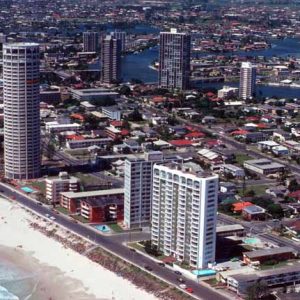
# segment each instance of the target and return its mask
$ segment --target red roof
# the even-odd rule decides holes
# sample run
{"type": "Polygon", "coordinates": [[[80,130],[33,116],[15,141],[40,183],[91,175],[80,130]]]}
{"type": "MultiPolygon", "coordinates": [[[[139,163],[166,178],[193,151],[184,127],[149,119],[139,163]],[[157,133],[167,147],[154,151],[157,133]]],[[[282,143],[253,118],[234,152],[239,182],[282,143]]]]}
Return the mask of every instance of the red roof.
{"type": "Polygon", "coordinates": [[[196,132],[191,132],[185,135],[185,138],[189,139],[198,138],[204,138],[205,136],[205,134],[204,133],[195,131],[196,132]]]}
{"type": "Polygon", "coordinates": [[[245,118],[247,119],[245,120],[254,122],[256,121],[259,121],[260,119],[260,117],[256,116],[250,116],[245,118]]]}
{"type": "Polygon", "coordinates": [[[241,211],[246,207],[254,205],[250,202],[236,202],[238,203],[233,203],[232,205],[233,207],[233,211],[235,212],[239,212],[241,211]]]}
{"type": "Polygon", "coordinates": [[[250,133],[246,130],[237,130],[232,132],[231,131],[231,135],[244,135],[248,133],[250,133]]]}
{"type": "Polygon", "coordinates": [[[122,129],[121,131],[121,135],[124,136],[125,136],[129,135],[129,131],[126,129],[122,129]]]}
{"type": "Polygon", "coordinates": [[[82,121],[86,120],[84,119],[86,118],[82,115],[78,113],[74,113],[70,115],[71,118],[76,119],[82,121]]]}
{"type": "Polygon", "coordinates": [[[122,127],[123,125],[123,121],[121,121],[113,120],[115,121],[111,121],[110,124],[115,127],[122,127]]]}
{"type": "Polygon", "coordinates": [[[212,92],[208,92],[207,91],[206,96],[210,97],[214,97],[217,95],[212,92]]]}
{"type": "Polygon", "coordinates": [[[289,197],[294,198],[300,198],[300,190],[298,190],[293,192],[292,192],[288,194],[289,197]]]}
{"type": "Polygon", "coordinates": [[[257,128],[262,129],[268,128],[268,126],[264,123],[259,123],[258,125],[257,123],[257,128]]]}
{"type": "Polygon", "coordinates": [[[183,139],[179,139],[181,140],[171,140],[169,143],[176,147],[183,147],[190,146],[194,143],[192,141],[183,139]]]}
{"type": "Polygon", "coordinates": [[[84,136],[78,135],[72,134],[74,135],[68,135],[67,134],[66,139],[71,140],[83,140],[86,138],[82,137],[84,136]]]}

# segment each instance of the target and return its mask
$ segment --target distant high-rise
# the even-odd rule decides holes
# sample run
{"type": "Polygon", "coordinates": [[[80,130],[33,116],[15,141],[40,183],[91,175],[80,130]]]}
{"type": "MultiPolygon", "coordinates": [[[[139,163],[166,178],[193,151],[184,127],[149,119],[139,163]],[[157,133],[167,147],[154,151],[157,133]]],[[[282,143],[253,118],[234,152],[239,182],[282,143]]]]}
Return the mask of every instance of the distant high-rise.
{"type": "Polygon", "coordinates": [[[40,162],[41,158],[40,147],[40,117],[39,72],[39,45],[34,43],[13,43],[11,44],[4,44],[3,51],[4,109],[4,148],[5,170],[5,177],[11,179],[32,179],[40,176],[40,162]]]}
{"type": "Polygon", "coordinates": [[[170,163],[163,165],[154,165],[153,172],[151,238],[152,244],[154,245],[167,256],[172,256],[181,262],[183,262],[195,268],[206,268],[208,264],[215,262],[216,233],[217,213],[218,185],[218,176],[209,174],[195,172],[181,164],[170,163]]]}
{"type": "Polygon", "coordinates": [[[99,49],[99,34],[96,32],[92,32],[88,31],[83,33],[83,51],[86,52],[97,52],[99,49]]]}
{"type": "Polygon", "coordinates": [[[255,95],[256,85],[256,67],[250,62],[243,62],[241,66],[240,73],[240,79],[239,94],[240,98],[245,99],[243,100],[250,99],[255,95]]]}
{"type": "Polygon", "coordinates": [[[186,90],[189,86],[190,66],[191,38],[189,34],[185,33],[178,33],[176,29],[171,29],[171,32],[160,32],[160,43],[159,66],[159,86],[163,88],[186,90]]]}
{"type": "Polygon", "coordinates": [[[178,161],[182,158],[176,156],[170,157],[164,157],[162,152],[158,151],[154,151],[146,153],[145,158],[134,158],[126,159],[125,164],[125,174],[124,185],[125,189],[124,202],[124,224],[129,228],[136,228],[150,225],[151,217],[152,180],[153,166],[156,163],[160,163],[166,161],[178,161]]]}
{"type": "Polygon", "coordinates": [[[115,38],[120,40],[121,42],[121,50],[123,53],[126,49],[126,32],[116,31],[112,32],[111,35],[115,38]]]}
{"type": "Polygon", "coordinates": [[[108,34],[102,41],[101,48],[101,81],[104,83],[115,83],[120,82],[121,78],[121,41],[115,38],[108,34]]]}

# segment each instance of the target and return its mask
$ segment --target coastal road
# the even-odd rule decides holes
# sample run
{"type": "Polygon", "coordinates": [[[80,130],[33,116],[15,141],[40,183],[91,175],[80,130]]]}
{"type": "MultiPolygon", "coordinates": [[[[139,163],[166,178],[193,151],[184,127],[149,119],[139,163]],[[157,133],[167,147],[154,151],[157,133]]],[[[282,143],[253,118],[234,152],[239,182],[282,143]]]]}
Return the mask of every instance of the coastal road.
{"type": "MultiPolygon", "coordinates": [[[[159,265],[151,259],[131,250],[116,239],[101,235],[96,232],[92,229],[79,223],[76,223],[64,215],[57,214],[46,207],[38,204],[32,199],[11,187],[0,182],[0,193],[11,199],[32,210],[41,215],[49,214],[51,216],[55,217],[55,223],[63,226],[69,230],[79,235],[88,239],[125,260],[142,268],[147,265],[152,269],[151,273],[177,287],[179,284],[178,279],[180,276],[176,275],[173,271],[165,267],[159,265]]],[[[200,299],[206,300],[207,299],[222,300],[229,299],[217,292],[216,292],[200,283],[200,284],[190,279],[186,279],[186,285],[192,288],[194,292],[193,295],[200,299]]]]}

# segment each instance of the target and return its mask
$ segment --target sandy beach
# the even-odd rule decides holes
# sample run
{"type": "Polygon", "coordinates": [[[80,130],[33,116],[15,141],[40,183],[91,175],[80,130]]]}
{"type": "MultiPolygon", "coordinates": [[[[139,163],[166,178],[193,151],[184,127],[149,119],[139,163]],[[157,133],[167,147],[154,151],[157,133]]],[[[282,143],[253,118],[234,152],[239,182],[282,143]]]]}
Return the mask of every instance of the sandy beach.
{"type": "Polygon", "coordinates": [[[91,261],[86,257],[72,250],[65,247],[58,242],[33,229],[29,224],[38,219],[17,204],[12,203],[0,197],[0,260],[13,263],[26,271],[34,273],[38,279],[38,283],[30,299],[38,300],[42,299],[61,300],[69,299],[80,300],[106,299],[125,300],[153,300],[158,298],[138,288],[127,280],[120,277],[110,271],[91,261]]]}

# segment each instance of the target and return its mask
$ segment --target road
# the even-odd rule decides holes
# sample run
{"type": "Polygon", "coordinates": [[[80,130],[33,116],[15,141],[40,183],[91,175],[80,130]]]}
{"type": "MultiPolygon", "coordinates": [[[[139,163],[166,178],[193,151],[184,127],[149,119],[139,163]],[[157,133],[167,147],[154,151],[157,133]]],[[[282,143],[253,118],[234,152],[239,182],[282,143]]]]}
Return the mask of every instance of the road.
{"type": "MultiPolygon", "coordinates": [[[[36,202],[20,192],[16,191],[11,187],[0,182],[0,192],[10,198],[14,197],[14,201],[16,201],[22,205],[41,215],[49,214],[51,216],[55,217],[55,223],[63,226],[69,230],[77,234],[90,240],[103,248],[128,261],[142,268],[143,266],[147,265],[152,269],[151,273],[157,276],[171,284],[178,287],[178,276],[171,270],[165,267],[160,266],[154,261],[136,252],[131,251],[123,244],[124,240],[120,238],[115,238],[101,235],[86,226],[79,223],[75,223],[63,215],[52,212],[49,208],[40,205],[36,202]]],[[[207,299],[222,300],[229,299],[216,292],[192,280],[186,279],[186,285],[194,290],[194,295],[200,299],[207,299]]]]}

